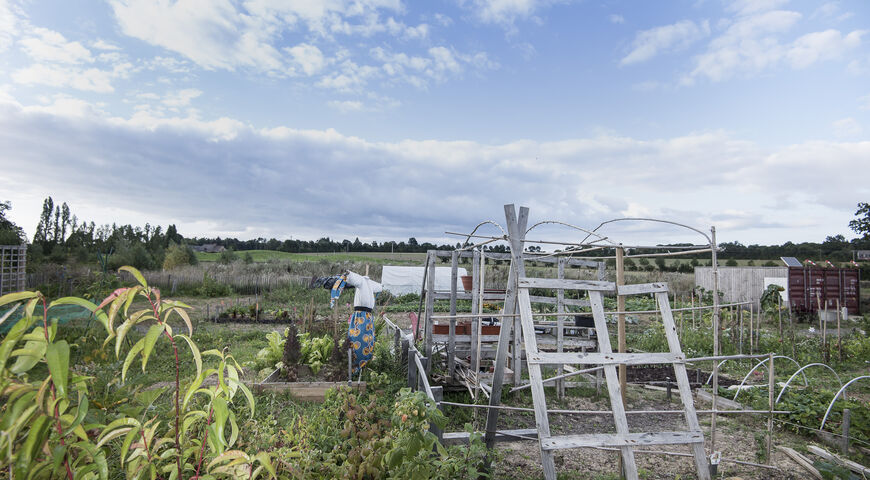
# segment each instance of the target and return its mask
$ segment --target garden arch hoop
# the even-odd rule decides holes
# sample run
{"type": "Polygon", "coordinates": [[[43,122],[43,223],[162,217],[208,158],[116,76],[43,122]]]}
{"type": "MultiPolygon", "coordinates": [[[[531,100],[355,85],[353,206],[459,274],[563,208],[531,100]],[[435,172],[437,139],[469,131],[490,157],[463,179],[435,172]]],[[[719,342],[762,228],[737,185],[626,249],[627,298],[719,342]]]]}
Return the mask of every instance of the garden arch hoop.
{"type": "Polygon", "coordinates": [[[819,429],[821,430],[823,429],[829,414],[834,404],[838,398],[845,390],[849,385],[858,380],[865,379],[870,379],[870,375],[865,375],[854,378],[841,387],[839,391],[834,396],[831,403],[826,411],[826,412],[819,429]]]}
{"type": "MultiPolygon", "coordinates": [[[[741,388],[752,373],[758,368],[767,362],[770,358],[765,358],[760,362],[752,369],[747,373],[743,380],[738,387],[733,400],[735,401],[741,390],[741,388]]],[[[785,358],[791,360],[800,370],[801,366],[797,361],[790,357],[782,355],[775,355],[771,358],[775,359],[780,358],[785,358]]],[[[801,373],[804,378],[805,386],[808,386],[808,382],[806,378],[805,374],[801,373]]]]}
{"type": "Polygon", "coordinates": [[[841,388],[842,388],[843,384],[839,376],[836,371],[826,364],[822,363],[811,363],[802,367],[797,371],[788,379],[774,402],[775,404],[779,402],[782,396],[792,380],[800,373],[805,369],[814,366],[821,366],[826,368],[832,372],[835,376],[841,388]]]}

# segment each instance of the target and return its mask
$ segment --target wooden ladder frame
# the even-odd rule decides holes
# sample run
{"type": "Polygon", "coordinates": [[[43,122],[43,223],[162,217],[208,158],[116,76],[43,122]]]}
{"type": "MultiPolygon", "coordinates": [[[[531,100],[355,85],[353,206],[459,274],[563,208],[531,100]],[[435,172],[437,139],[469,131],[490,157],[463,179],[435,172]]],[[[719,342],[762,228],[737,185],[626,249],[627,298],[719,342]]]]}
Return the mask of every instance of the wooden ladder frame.
{"type": "Polygon", "coordinates": [[[663,320],[669,351],[665,353],[613,353],[603,307],[603,292],[615,290],[612,282],[529,278],[517,276],[517,302],[525,345],[544,476],[548,480],[556,480],[553,450],[586,447],[615,447],[620,449],[625,477],[630,480],[639,479],[634,456],[634,447],[647,445],[688,444],[692,446],[698,479],[709,480],[710,476],[704,446],[704,437],[699,424],[685,366],[685,357],[681,350],[667,294],[667,284],[661,283],[630,285],[619,287],[619,295],[654,294],[663,320]],[[541,365],[562,365],[566,364],[589,365],[603,365],[617,434],[591,434],[552,436],[550,432],[541,365]],[[636,365],[641,364],[673,364],[688,431],[630,433],[617,374],[618,364],[636,365]],[[598,353],[581,353],[577,352],[557,353],[539,352],[537,345],[529,295],[529,288],[586,290],[589,296],[599,344],[598,353]]]}

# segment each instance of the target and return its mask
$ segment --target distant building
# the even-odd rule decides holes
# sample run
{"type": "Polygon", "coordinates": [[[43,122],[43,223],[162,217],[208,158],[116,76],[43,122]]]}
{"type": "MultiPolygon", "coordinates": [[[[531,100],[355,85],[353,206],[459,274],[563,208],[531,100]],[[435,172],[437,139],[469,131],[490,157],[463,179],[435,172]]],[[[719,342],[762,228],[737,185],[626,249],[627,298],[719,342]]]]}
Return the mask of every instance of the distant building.
{"type": "Polygon", "coordinates": [[[226,249],[224,246],[216,244],[206,244],[199,246],[194,246],[190,247],[197,252],[210,253],[220,253],[225,251],[226,249]]]}

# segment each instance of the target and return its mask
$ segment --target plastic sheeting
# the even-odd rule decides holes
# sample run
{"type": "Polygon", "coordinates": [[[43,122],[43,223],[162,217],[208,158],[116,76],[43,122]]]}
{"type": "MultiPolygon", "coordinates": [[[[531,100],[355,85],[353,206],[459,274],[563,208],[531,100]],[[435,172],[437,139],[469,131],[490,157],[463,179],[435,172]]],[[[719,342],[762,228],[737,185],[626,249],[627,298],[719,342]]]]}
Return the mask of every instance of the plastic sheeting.
{"type": "MultiPolygon", "coordinates": [[[[383,266],[381,283],[384,289],[396,296],[412,293],[420,294],[422,289],[425,271],[425,267],[389,266],[383,266]]],[[[435,267],[435,291],[449,291],[451,280],[451,267],[435,267]]],[[[466,268],[458,268],[457,283],[457,290],[461,292],[464,291],[460,276],[468,275],[466,268]]]]}

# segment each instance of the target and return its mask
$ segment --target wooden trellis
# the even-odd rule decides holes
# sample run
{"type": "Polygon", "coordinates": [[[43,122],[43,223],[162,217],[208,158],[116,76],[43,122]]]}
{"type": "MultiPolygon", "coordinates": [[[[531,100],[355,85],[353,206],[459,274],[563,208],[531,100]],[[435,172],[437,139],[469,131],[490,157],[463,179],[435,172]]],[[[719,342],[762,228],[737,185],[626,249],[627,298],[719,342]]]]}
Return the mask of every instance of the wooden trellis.
{"type": "MultiPolygon", "coordinates": [[[[554,450],[584,447],[615,447],[620,449],[625,476],[630,480],[639,478],[634,458],[634,448],[645,445],[688,444],[692,446],[698,477],[703,480],[710,479],[704,447],[704,438],[697,417],[685,367],[685,358],[680,347],[667,294],[667,285],[663,283],[621,286],[618,293],[622,295],[655,294],[664,325],[669,347],[668,353],[613,353],[603,307],[603,292],[615,290],[615,284],[610,282],[560,279],[527,278],[521,253],[514,256],[508,287],[509,297],[515,296],[525,346],[544,476],[548,480],[556,478],[553,454],[554,450]],[[551,435],[541,365],[571,365],[603,365],[616,430],[615,434],[592,433],[588,434],[555,436],[551,435]],[[688,431],[630,433],[616,367],[621,365],[654,364],[673,364],[688,431]],[[530,287],[559,290],[584,290],[588,292],[599,343],[597,353],[551,353],[538,351],[529,292],[530,287]]],[[[512,252],[521,252],[528,210],[522,208],[518,220],[511,206],[506,211],[512,252]]],[[[494,431],[495,418],[491,416],[486,432],[494,431]]],[[[501,356],[497,356],[496,375],[500,374],[499,369],[501,356]]],[[[500,382],[494,382],[493,387],[500,386],[500,382]]],[[[509,310],[511,305],[507,303],[505,311],[509,310]]],[[[495,387],[491,400],[496,397],[495,387]]]]}
{"type": "Polygon", "coordinates": [[[20,291],[26,289],[26,245],[2,245],[0,248],[0,295],[20,291]]]}

